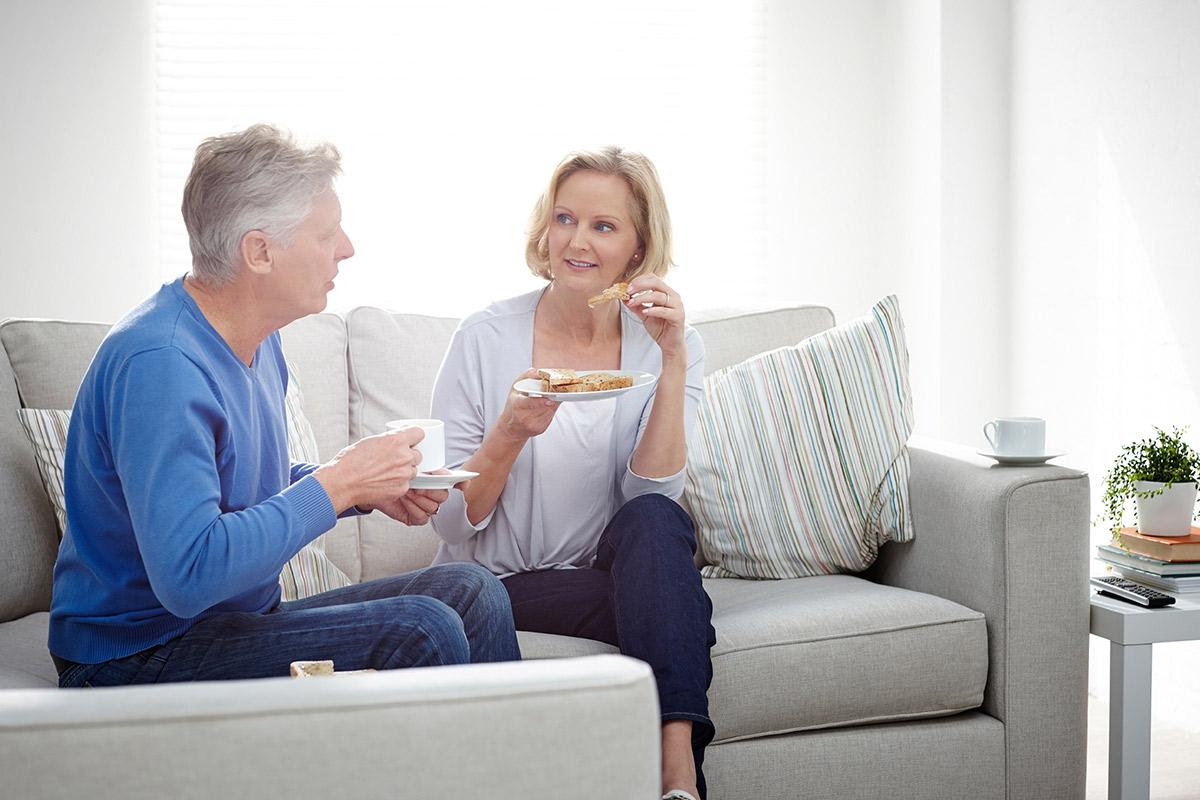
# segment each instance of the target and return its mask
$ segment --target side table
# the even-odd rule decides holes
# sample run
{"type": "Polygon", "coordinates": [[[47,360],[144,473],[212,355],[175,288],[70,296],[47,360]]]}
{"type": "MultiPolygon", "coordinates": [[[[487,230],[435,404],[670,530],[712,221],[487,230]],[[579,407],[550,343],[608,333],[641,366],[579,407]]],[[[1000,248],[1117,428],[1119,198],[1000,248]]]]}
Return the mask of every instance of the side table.
{"type": "Polygon", "coordinates": [[[1200,639],[1200,594],[1179,594],[1174,605],[1156,609],[1150,609],[1093,593],[1090,606],[1090,632],[1110,641],[1110,695],[1108,800],[1149,800],[1151,712],[1152,648],[1154,643],[1200,639]]]}

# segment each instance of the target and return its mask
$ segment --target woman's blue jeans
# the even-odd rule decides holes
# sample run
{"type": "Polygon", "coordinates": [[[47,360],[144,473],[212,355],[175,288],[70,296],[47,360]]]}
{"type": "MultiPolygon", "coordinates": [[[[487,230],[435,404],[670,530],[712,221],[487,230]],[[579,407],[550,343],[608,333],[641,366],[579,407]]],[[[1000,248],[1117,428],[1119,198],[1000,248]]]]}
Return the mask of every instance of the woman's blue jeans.
{"type": "Polygon", "coordinates": [[[287,676],[292,660],[333,660],[336,670],[382,669],[513,660],[520,659],[508,597],[499,581],[489,571],[472,564],[448,564],[341,588],[300,600],[282,603],[268,613],[221,613],[202,619],[181,636],[131,656],[93,665],[70,665],[60,676],[60,687],[105,686],[185,681],[240,679],[287,676]]]}
{"type": "Polygon", "coordinates": [[[521,573],[501,579],[509,595],[518,629],[588,638],[617,645],[622,653],[649,663],[656,679],[662,721],[684,719],[693,721],[693,751],[701,795],[707,792],[701,768],[705,748],[715,735],[708,713],[707,691],[713,675],[709,651],[715,643],[715,631],[711,624],[712,606],[693,561],[696,547],[693,523],[685,510],[664,495],[646,494],[631,500],[618,511],[600,537],[594,567],[521,573]]]}

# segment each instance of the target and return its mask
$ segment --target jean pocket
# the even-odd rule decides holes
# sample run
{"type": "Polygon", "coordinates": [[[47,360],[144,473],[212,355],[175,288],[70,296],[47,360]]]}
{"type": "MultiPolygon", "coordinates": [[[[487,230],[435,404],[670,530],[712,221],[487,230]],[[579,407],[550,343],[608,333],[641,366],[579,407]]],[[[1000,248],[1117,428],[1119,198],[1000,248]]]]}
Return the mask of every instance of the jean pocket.
{"type": "Polygon", "coordinates": [[[75,664],[63,672],[59,677],[59,687],[64,689],[89,687],[91,678],[101,665],[75,664]]]}

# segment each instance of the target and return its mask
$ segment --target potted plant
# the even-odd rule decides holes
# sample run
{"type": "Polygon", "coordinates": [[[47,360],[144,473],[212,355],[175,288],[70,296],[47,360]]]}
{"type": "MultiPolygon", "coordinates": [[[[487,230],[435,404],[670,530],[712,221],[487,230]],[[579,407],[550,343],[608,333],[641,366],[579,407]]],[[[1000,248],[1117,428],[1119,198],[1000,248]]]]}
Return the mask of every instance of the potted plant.
{"type": "Polygon", "coordinates": [[[1136,500],[1139,532],[1157,536],[1184,536],[1190,532],[1197,493],[1197,481],[1200,477],[1200,455],[1182,438],[1187,429],[1173,428],[1169,433],[1156,427],[1154,437],[1125,445],[1105,478],[1101,518],[1109,521],[1114,540],[1123,546],[1120,534],[1128,501],[1136,500]]]}

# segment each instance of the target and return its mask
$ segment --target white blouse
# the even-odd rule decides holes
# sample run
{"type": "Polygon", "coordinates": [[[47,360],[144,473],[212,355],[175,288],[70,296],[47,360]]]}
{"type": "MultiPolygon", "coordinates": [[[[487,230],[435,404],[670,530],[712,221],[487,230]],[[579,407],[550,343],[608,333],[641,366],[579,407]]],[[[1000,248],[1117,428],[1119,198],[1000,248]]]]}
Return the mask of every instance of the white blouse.
{"type": "Polygon", "coordinates": [[[537,501],[543,505],[544,527],[538,531],[532,531],[526,561],[530,569],[586,567],[591,565],[600,535],[615,512],[609,476],[614,473],[613,454],[610,446],[616,402],[616,397],[599,401],[562,403],[546,431],[532,440],[539,469],[541,491],[537,501]],[[568,495],[572,500],[572,506],[564,508],[556,499],[568,495]]]}
{"type": "MultiPolygon", "coordinates": [[[[493,512],[474,526],[467,518],[464,494],[453,489],[431,524],[442,541],[434,562],[475,561],[500,576],[554,566],[579,565],[592,554],[580,550],[584,530],[561,522],[575,516],[577,508],[601,508],[600,493],[608,492],[607,513],[596,517],[591,545],[618,508],[638,495],[654,492],[678,499],[684,488],[685,470],[658,479],[636,475],[628,465],[647,425],[654,398],[654,386],[627,391],[611,399],[607,443],[596,444],[601,433],[594,419],[584,435],[576,415],[593,413],[568,411],[566,406],[596,406],[596,402],[564,403],[555,416],[577,423],[530,440],[517,456],[493,512]],[[555,451],[567,460],[568,446],[550,447],[538,440],[549,434],[588,439],[587,450],[569,444],[576,457],[570,481],[558,478],[564,464],[555,462],[555,451]]],[[[447,467],[459,468],[479,449],[485,436],[502,413],[513,381],[532,365],[534,316],[542,290],[495,303],[464,320],[455,332],[435,382],[430,416],[445,421],[447,467]]],[[[622,307],[621,369],[660,374],[661,352],[632,311],[622,307]]],[[[684,394],[685,436],[692,432],[703,393],[704,346],[698,333],[689,326],[685,332],[688,362],[684,394]]]]}

